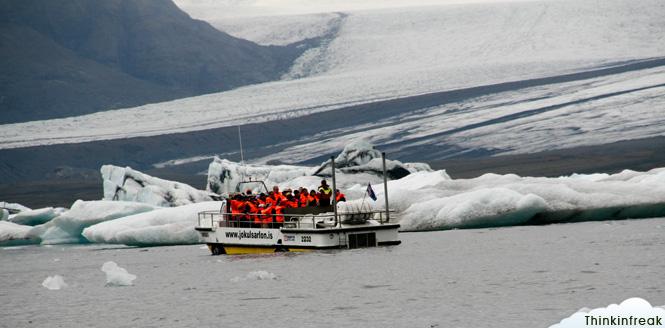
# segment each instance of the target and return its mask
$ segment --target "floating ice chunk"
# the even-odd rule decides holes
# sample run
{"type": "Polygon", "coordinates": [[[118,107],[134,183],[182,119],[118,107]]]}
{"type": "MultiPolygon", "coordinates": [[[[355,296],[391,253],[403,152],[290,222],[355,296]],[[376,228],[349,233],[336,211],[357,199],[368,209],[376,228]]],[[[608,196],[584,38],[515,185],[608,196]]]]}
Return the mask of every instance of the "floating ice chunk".
{"type": "Polygon", "coordinates": [[[159,207],[142,203],[119,201],[86,201],[78,200],[72,205],[71,209],[63,213],[47,223],[36,227],[31,231],[31,235],[38,236],[42,244],[84,243],[89,242],[81,234],[84,228],[103,222],[139,213],[151,211],[159,207]]]}
{"type": "Polygon", "coordinates": [[[35,244],[40,242],[39,238],[35,236],[30,233],[33,227],[21,225],[6,221],[0,221],[0,245],[6,246],[28,244],[35,244]]]}
{"type": "Polygon", "coordinates": [[[133,285],[133,282],[138,276],[131,274],[125,269],[119,266],[113,261],[109,261],[102,264],[101,271],[106,273],[107,286],[129,286],[133,285]]]}
{"type": "Polygon", "coordinates": [[[27,207],[17,203],[10,203],[6,202],[2,201],[4,202],[0,202],[0,208],[6,209],[7,210],[11,213],[18,213],[18,212],[30,210],[31,209],[27,207]]]}
{"type": "Polygon", "coordinates": [[[63,208],[59,208],[47,207],[38,209],[22,211],[12,217],[10,221],[18,224],[25,225],[34,226],[38,225],[43,224],[51,220],[66,210],[63,208]]]}
{"type": "Polygon", "coordinates": [[[580,328],[592,326],[602,326],[606,327],[611,326],[631,327],[646,326],[663,327],[662,321],[665,316],[665,310],[661,307],[653,306],[646,300],[639,298],[630,298],[618,304],[612,304],[604,308],[599,308],[593,309],[583,308],[569,317],[562,320],[557,324],[550,326],[550,328],[580,328]]]}
{"type": "MultiPolygon", "coordinates": [[[[264,181],[270,188],[275,185],[300,177],[309,176],[313,173],[314,168],[301,166],[281,165],[275,166],[236,163],[228,160],[215,157],[209,165],[206,191],[220,194],[228,194],[236,191],[236,187],[239,182],[251,179],[264,181]]],[[[255,190],[255,192],[262,191],[262,186],[258,184],[249,184],[242,187],[255,190]]]]}
{"type": "Polygon", "coordinates": [[[547,203],[541,198],[532,194],[523,195],[512,190],[503,188],[492,188],[473,191],[448,197],[440,198],[414,204],[406,210],[403,218],[400,222],[404,230],[422,230],[443,229],[514,225],[527,222],[534,214],[547,210],[547,203]]]}
{"type": "Polygon", "coordinates": [[[101,173],[103,178],[104,200],[118,200],[140,202],[158,206],[179,206],[199,202],[212,200],[209,193],[194,188],[186,184],[156,178],[134,170],[128,167],[124,168],[111,165],[104,165],[101,169],[101,173]]]}
{"type": "MultiPolygon", "coordinates": [[[[358,140],[345,146],[341,153],[335,159],[335,167],[344,173],[370,173],[383,176],[383,162],[381,156],[381,152],[376,149],[368,142],[364,140],[358,140]]],[[[389,179],[398,179],[406,176],[413,172],[424,171],[431,171],[431,168],[426,163],[409,163],[405,164],[398,161],[390,160],[386,160],[386,172],[389,179]]],[[[322,164],[314,173],[314,175],[331,175],[331,161],[329,160],[322,164]]]]}
{"type": "Polygon", "coordinates": [[[68,286],[65,282],[62,276],[58,275],[53,275],[55,276],[50,276],[45,279],[42,283],[42,286],[50,290],[60,290],[60,289],[68,287],[68,286]]]}
{"type": "Polygon", "coordinates": [[[235,277],[231,279],[231,281],[236,282],[244,281],[251,280],[249,281],[262,280],[275,280],[278,278],[277,277],[274,273],[262,270],[257,270],[259,271],[252,271],[248,273],[245,277],[235,277]]]}
{"type": "Polygon", "coordinates": [[[220,211],[223,202],[203,202],[176,207],[158,209],[150,212],[127,216],[122,218],[94,225],[83,230],[83,236],[92,242],[144,246],[184,244],[192,244],[200,242],[198,234],[194,229],[197,223],[199,211],[220,211]]]}
{"type": "MultiPolygon", "coordinates": [[[[522,177],[512,174],[502,175],[488,174],[472,179],[445,179],[443,175],[438,180],[433,172],[418,172],[401,179],[388,182],[390,206],[401,214],[402,230],[422,230],[502,226],[516,224],[534,224],[591,220],[657,217],[665,216],[665,170],[658,169],[647,172],[631,172],[625,171],[615,175],[600,174],[552,178],[532,177],[522,177]]],[[[383,185],[376,185],[374,189],[379,200],[371,203],[380,210],[383,206],[383,185]]]]}

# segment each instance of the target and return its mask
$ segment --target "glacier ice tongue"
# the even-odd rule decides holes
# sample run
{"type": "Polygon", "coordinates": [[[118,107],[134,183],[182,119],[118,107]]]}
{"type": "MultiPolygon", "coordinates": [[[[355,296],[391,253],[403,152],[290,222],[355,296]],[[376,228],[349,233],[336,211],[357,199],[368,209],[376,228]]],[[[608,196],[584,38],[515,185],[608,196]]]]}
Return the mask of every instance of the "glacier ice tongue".
{"type": "Polygon", "coordinates": [[[135,275],[131,274],[125,269],[119,266],[113,261],[109,261],[102,264],[101,271],[105,272],[107,281],[106,286],[129,286],[133,285],[133,281],[138,277],[135,275]]]}
{"type": "Polygon", "coordinates": [[[118,200],[139,202],[163,207],[170,206],[177,206],[212,200],[209,193],[194,188],[186,184],[157,178],[148,175],[132,169],[128,167],[124,168],[111,165],[105,165],[101,167],[101,172],[103,180],[104,200],[118,200]]]}

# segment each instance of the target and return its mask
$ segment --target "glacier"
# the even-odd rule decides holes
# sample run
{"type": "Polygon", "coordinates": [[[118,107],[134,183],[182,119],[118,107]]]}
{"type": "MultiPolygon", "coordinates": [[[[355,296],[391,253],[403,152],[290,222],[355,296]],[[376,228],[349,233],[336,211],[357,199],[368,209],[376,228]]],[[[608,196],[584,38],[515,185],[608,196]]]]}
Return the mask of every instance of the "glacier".
{"type": "Polygon", "coordinates": [[[341,11],[345,14],[334,37],[314,53],[303,57],[290,75],[299,77],[240,88],[231,91],[71,118],[6,125],[0,131],[0,148],[8,148],[168,134],[279,120],[385,101],[478,88],[484,91],[466,98],[440,102],[438,106],[421,108],[420,117],[410,113],[377,118],[376,122],[354,125],[349,114],[350,126],[301,140],[304,147],[290,147],[276,158],[292,163],[309,154],[341,149],[350,139],[369,135],[375,144],[390,144],[391,152],[402,150],[403,144],[422,145],[436,142],[447,143],[469,149],[486,148],[509,152],[528,152],[663,135],[661,116],[653,115],[651,109],[665,104],[662,56],[665,46],[659,39],[665,29],[662,22],[665,5],[659,0],[560,1],[547,1],[449,4],[433,1],[429,7],[402,2],[399,8],[382,2],[362,1],[352,4],[306,5],[320,8],[303,17],[300,5],[279,9],[278,14],[265,15],[262,6],[244,2],[205,2],[203,10],[197,10],[198,3],[183,1],[182,8],[214,23],[224,21],[230,12],[241,10],[244,14],[218,28],[237,31],[238,35],[268,44],[325,35],[329,29],[321,28],[309,36],[299,32],[319,24],[327,25],[335,12],[341,11]],[[502,83],[524,82],[517,90],[501,87],[502,83]],[[595,76],[589,72],[614,68],[612,72],[595,76]],[[581,75],[566,80],[559,77],[577,73],[581,75]],[[542,126],[548,120],[557,123],[542,126]]]}
{"type": "Polygon", "coordinates": [[[101,167],[101,172],[103,180],[104,200],[119,200],[140,202],[157,206],[177,206],[212,200],[211,195],[203,191],[198,190],[186,184],[156,178],[132,169],[128,167],[124,168],[111,165],[105,165],[101,167]]]}

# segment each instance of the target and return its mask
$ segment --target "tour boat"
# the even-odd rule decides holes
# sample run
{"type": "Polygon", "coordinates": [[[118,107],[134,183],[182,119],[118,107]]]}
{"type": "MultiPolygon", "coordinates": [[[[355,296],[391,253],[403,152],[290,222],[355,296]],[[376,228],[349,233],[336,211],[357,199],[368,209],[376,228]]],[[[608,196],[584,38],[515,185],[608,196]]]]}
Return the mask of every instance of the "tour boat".
{"type": "MultiPolygon", "coordinates": [[[[209,248],[213,255],[226,254],[241,254],[308,251],[322,249],[345,249],[397,245],[401,243],[398,234],[399,224],[394,223],[394,212],[389,209],[385,168],[385,155],[383,153],[385,210],[377,211],[361,207],[357,209],[345,205],[343,210],[338,210],[335,192],[336,188],[334,158],[331,158],[332,168],[332,206],[288,208],[283,212],[284,222],[277,224],[264,224],[260,226],[253,224],[252,216],[261,214],[232,214],[229,207],[230,199],[223,200],[220,210],[202,212],[198,214],[198,224],[195,228],[209,248]]],[[[242,191],[241,184],[247,182],[240,182],[235,190],[242,191]]],[[[261,183],[266,190],[265,184],[261,181],[254,180],[253,183],[261,183]]]]}

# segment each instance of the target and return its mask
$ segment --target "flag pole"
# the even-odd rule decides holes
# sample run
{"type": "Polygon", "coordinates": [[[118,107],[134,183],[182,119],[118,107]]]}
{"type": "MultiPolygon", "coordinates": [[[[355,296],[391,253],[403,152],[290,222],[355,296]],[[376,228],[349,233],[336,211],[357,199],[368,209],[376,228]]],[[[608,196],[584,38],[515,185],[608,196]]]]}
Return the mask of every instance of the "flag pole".
{"type": "Polygon", "coordinates": [[[386,222],[389,222],[390,218],[389,213],[388,189],[387,184],[386,161],[385,158],[385,152],[382,152],[383,175],[384,183],[384,193],[386,212],[386,222]]]}

